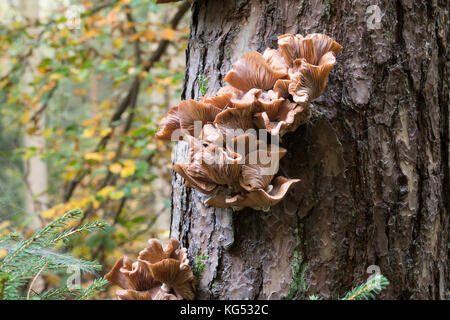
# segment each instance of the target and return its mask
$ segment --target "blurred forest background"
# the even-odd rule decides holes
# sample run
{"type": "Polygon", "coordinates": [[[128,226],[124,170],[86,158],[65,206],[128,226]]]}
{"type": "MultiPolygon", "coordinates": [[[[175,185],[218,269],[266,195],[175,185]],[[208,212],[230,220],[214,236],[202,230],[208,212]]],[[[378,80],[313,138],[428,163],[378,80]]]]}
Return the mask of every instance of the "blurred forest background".
{"type": "MultiPolygon", "coordinates": [[[[81,223],[102,219],[111,225],[105,231],[77,238],[70,243],[70,253],[79,259],[96,260],[104,266],[102,274],[108,271],[117,258],[125,254],[134,258],[137,252],[145,247],[147,239],[155,237],[165,241],[169,235],[170,213],[170,192],[171,146],[158,143],[154,138],[158,122],[164,112],[179,101],[185,69],[185,51],[189,34],[188,4],[184,3],[156,5],[154,0],[0,0],[0,236],[14,230],[27,235],[71,209],[79,208],[85,211],[81,223]]],[[[64,274],[45,277],[45,287],[58,287],[63,280],[64,274]]],[[[105,295],[113,297],[113,287],[105,295]]]]}

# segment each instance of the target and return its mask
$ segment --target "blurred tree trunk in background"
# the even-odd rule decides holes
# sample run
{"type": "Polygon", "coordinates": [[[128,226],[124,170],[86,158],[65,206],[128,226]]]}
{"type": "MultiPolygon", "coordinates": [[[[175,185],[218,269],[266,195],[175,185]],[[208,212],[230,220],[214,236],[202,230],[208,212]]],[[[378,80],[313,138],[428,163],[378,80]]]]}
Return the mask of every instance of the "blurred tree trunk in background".
{"type": "MultiPolygon", "coordinates": [[[[304,34],[319,32],[332,36],[344,47],[331,74],[324,95],[313,103],[317,111],[308,124],[285,136],[282,144],[289,152],[281,161],[282,175],[302,179],[284,200],[267,213],[247,209],[239,212],[203,206],[205,195],[183,186],[184,180],[176,174],[173,179],[171,236],[181,239],[193,263],[202,253],[207,256],[197,295],[198,299],[257,299],[304,298],[311,294],[319,294],[325,298],[337,298],[369,277],[367,271],[372,264],[378,267],[391,283],[380,297],[398,299],[443,299],[448,293],[449,156],[448,30],[448,14],[445,1],[402,0],[392,1],[301,1],[289,0],[267,1],[247,1],[199,0],[193,4],[190,40],[187,55],[187,68],[183,99],[200,97],[199,74],[209,78],[208,94],[213,94],[225,83],[222,79],[233,63],[243,54],[252,50],[262,52],[267,47],[277,48],[277,36],[285,33],[304,34]],[[366,15],[369,5],[378,5],[381,13],[379,27],[376,8],[366,15]]],[[[180,142],[175,151],[175,160],[186,156],[187,146],[180,142]]]]}
{"type": "MultiPolygon", "coordinates": [[[[27,227],[33,231],[41,227],[42,223],[39,217],[39,213],[48,209],[48,197],[47,193],[48,185],[48,173],[46,163],[41,159],[40,155],[46,146],[44,137],[42,133],[45,128],[45,116],[40,116],[36,122],[31,121],[25,128],[24,137],[24,146],[26,149],[31,148],[36,148],[36,153],[29,158],[24,158],[24,166],[25,172],[24,176],[25,182],[25,213],[30,219],[27,227]]],[[[28,59],[28,66],[23,78],[24,91],[28,93],[31,98],[34,94],[33,87],[28,84],[33,81],[37,67],[40,61],[39,48],[35,48],[32,56],[28,59]]],[[[40,11],[40,1],[21,0],[20,5],[24,17],[33,21],[38,20],[40,11]]],[[[41,276],[34,281],[31,289],[38,294],[43,291],[45,287],[45,279],[41,276]]],[[[37,111],[28,106],[31,114],[37,111]]],[[[35,29],[28,32],[33,33],[35,29]]]]}
{"type": "MultiPolygon", "coordinates": [[[[24,148],[36,148],[36,154],[25,160],[25,185],[26,189],[25,196],[25,213],[32,217],[28,226],[31,229],[36,229],[41,226],[41,222],[37,215],[40,212],[48,209],[48,198],[47,193],[48,185],[47,164],[40,158],[40,154],[45,148],[45,139],[42,135],[42,132],[45,128],[45,116],[37,118],[37,123],[31,122],[26,126],[24,136],[24,148]]],[[[39,53],[39,48],[34,50],[33,54],[28,61],[28,67],[24,77],[24,82],[25,90],[32,98],[34,93],[32,87],[27,84],[33,81],[37,66],[40,60],[39,53]]],[[[33,21],[39,19],[40,5],[40,1],[21,0],[20,5],[24,17],[33,21]]],[[[37,111],[29,108],[31,114],[37,111]]],[[[30,34],[35,31],[29,30],[30,34]]]]}

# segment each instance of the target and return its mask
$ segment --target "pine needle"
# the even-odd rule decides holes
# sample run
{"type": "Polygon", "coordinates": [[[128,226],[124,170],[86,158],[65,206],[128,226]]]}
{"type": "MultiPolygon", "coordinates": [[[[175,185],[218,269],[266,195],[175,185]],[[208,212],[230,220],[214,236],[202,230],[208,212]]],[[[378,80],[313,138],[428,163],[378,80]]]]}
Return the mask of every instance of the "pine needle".
{"type": "Polygon", "coordinates": [[[61,251],[70,239],[84,232],[104,231],[108,224],[100,220],[74,227],[68,227],[69,223],[83,216],[82,210],[76,209],[66,213],[35,232],[30,238],[25,239],[15,232],[0,238],[0,249],[6,249],[8,253],[0,262],[0,300],[7,299],[64,299],[70,296],[80,299],[88,299],[98,293],[107,282],[102,278],[96,280],[83,290],[64,287],[32,296],[32,288],[37,278],[43,274],[67,271],[70,266],[77,266],[81,272],[97,275],[97,271],[101,270],[101,265],[95,262],[78,259],[67,253],[61,251]],[[25,297],[21,296],[21,287],[28,285],[29,289],[25,297]]]}

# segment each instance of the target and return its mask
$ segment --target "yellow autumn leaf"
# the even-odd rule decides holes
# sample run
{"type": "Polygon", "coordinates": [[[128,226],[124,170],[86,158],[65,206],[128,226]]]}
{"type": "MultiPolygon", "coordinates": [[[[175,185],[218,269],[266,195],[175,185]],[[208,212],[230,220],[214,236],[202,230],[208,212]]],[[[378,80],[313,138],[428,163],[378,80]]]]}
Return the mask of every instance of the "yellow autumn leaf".
{"type": "Polygon", "coordinates": [[[21,117],[21,123],[24,124],[28,123],[31,118],[30,111],[28,110],[24,110],[22,113],[20,119],[21,117]]]}
{"type": "Polygon", "coordinates": [[[108,100],[104,100],[106,101],[101,102],[99,106],[98,105],[99,109],[107,109],[111,107],[112,105],[112,101],[108,100]]]}
{"type": "Polygon", "coordinates": [[[34,148],[28,148],[25,153],[24,155],[24,159],[27,161],[28,160],[36,154],[36,149],[34,148]]]}
{"type": "Polygon", "coordinates": [[[49,70],[51,69],[48,67],[39,67],[37,68],[38,72],[39,72],[43,74],[44,74],[49,70]]]}
{"type": "Polygon", "coordinates": [[[142,36],[144,36],[146,40],[150,42],[155,40],[155,32],[149,29],[147,29],[144,33],[144,35],[142,36]]]}
{"type": "MultiPolygon", "coordinates": [[[[49,78],[49,79],[53,81],[57,81],[63,79],[64,77],[65,76],[59,73],[52,73],[49,78]]],[[[47,91],[51,89],[54,86],[43,86],[43,88],[47,89],[42,91],[47,91]]]]}
{"type": "Polygon", "coordinates": [[[51,128],[47,128],[42,131],[42,135],[44,138],[48,138],[52,135],[53,131],[53,129],[51,128]]]}
{"type": "Polygon", "coordinates": [[[36,133],[40,130],[39,129],[36,125],[33,125],[33,126],[27,129],[26,130],[27,134],[32,135],[38,134],[36,133]]]}
{"type": "Polygon", "coordinates": [[[75,75],[79,75],[80,74],[80,70],[73,67],[70,67],[70,69],[71,73],[75,75]]]}
{"type": "Polygon", "coordinates": [[[76,175],[76,171],[71,171],[67,172],[64,176],[64,180],[67,181],[74,177],[76,175]]]}
{"type": "Polygon", "coordinates": [[[135,163],[134,161],[129,159],[130,160],[124,160],[123,163],[123,168],[120,174],[120,176],[124,178],[127,177],[132,176],[135,172],[136,168],[135,163]]]}
{"type": "Polygon", "coordinates": [[[83,132],[83,136],[86,138],[92,138],[95,133],[95,128],[86,128],[83,132]]]}
{"type": "Polygon", "coordinates": [[[7,102],[9,104],[17,101],[18,100],[17,97],[12,97],[8,99],[7,102]]]}
{"type": "Polygon", "coordinates": [[[0,222],[0,230],[6,229],[11,223],[9,220],[5,220],[7,221],[3,221],[1,224],[0,222]]]}
{"type": "Polygon", "coordinates": [[[87,160],[91,160],[100,162],[103,161],[103,155],[101,153],[97,152],[92,152],[94,153],[89,153],[85,154],[84,158],[87,160]]]}
{"type": "Polygon", "coordinates": [[[161,78],[157,79],[157,84],[165,86],[166,85],[168,85],[172,83],[173,79],[172,77],[167,77],[165,78],[161,78]]]}
{"type": "Polygon", "coordinates": [[[66,28],[64,28],[59,31],[59,36],[64,39],[69,37],[70,33],[68,29],[66,28]]]}
{"type": "Polygon", "coordinates": [[[173,41],[175,37],[176,33],[175,29],[167,28],[163,30],[160,35],[161,35],[161,38],[165,40],[173,41]]]}
{"type": "Polygon", "coordinates": [[[137,194],[139,191],[139,187],[133,187],[131,190],[132,194],[137,194]]]}
{"type": "Polygon", "coordinates": [[[156,90],[158,94],[159,93],[162,94],[166,92],[166,88],[159,86],[158,86],[156,90]]]}
{"type": "Polygon", "coordinates": [[[97,29],[92,28],[88,30],[87,30],[81,37],[74,42],[79,43],[80,43],[84,41],[94,37],[101,33],[101,31],[97,29]]]}
{"type": "Polygon", "coordinates": [[[144,33],[140,32],[138,32],[134,34],[129,37],[128,40],[130,42],[134,42],[138,40],[139,40],[139,39],[142,35],[144,33]]]}
{"type": "Polygon", "coordinates": [[[102,128],[100,132],[101,136],[104,137],[110,134],[112,130],[111,128],[102,128]]]}
{"type": "Polygon", "coordinates": [[[109,166],[109,170],[113,173],[115,174],[119,174],[121,172],[122,168],[122,166],[118,163],[114,163],[109,166]]]}
{"type": "Polygon", "coordinates": [[[59,210],[63,208],[63,205],[61,204],[59,204],[47,210],[42,212],[40,215],[45,218],[47,219],[51,219],[52,218],[57,214],[59,210]]]}
{"type": "Polygon", "coordinates": [[[91,119],[87,119],[81,122],[80,124],[83,126],[88,126],[94,124],[96,121],[96,119],[90,118],[91,119]]]}
{"type": "Polygon", "coordinates": [[[163,238],[167,238],[165,239],[169,238],[170,234],[170,230],[157,229],[156,232],[160,234],[162,237],[163,238]]]}
{"type": "Polygon", "coordinates": [[[113,192],[115,191],[115,187],[111,186],[107,186],[103,188],[96,194],[99,196],[104,197],[104,198],[108,196],[113,192]]]}
{"type": "Polygon", "coordinates": [[[8,255],[8,251],[7,250],[2,248],[1,250],[0,248],[0,259],[4,258],[5,257],[8,255]]]}
{"type": "Polygon", "coordinates": [[[8,85],[9,80],[8,76],[7,78],[0,82],[0,88],[3,88],[7,83],[8,85]]]}
{"type": "Polygon", "coordinates": [[[123,198],[125,194],[125,192],[121,190],[117,191],[115,191],[110,194],[110,198],[113,200],[117,200],[123,198]]]}
{"type": "Polygon", "coordinates": [[[145,78],[148,74],[148,72],[146,71],[140,71],[138,74],[139,79],[141,80],[145,78]]]}
{"type": "Polygon", "coordinates": [[[131,153],[132,158],[133,157],[137,157],[141,155],[142,153],[142,148],[134,148],[131,153]]]}
{"type": "Polygon", "coordinates": [[[73,91],[73,94],[76,96],[86,95],[87,93],[86,89],[79,88],[81,89],[77,89],[73,91]]]}
{"type": "Polygon", "coordinates": [[[115,38],[112,43],[113,47],[117,49],[119,49],[123,47],[124,46],[124,42],[123,38],[115,38]]]}
{"type": "Polygon", "coordinates": [[[115,152],[111,152],[113,151],[109,152],[108,151],[107,158],[109,160],[110,160],[114,159],[115,155],[115,152]]]}

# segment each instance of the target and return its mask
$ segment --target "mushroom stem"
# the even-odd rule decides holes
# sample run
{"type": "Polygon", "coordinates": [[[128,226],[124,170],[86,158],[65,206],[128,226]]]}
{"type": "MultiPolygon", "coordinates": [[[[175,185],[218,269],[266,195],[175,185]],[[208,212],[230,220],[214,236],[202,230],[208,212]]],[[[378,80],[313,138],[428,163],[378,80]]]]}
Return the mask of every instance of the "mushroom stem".
{"type": "Polygon", "coordinates": [[[170,286],[165,283],[163,283],[161,287],[161,289],[168,293],[170,292],[171,288],[170,286]]]}

